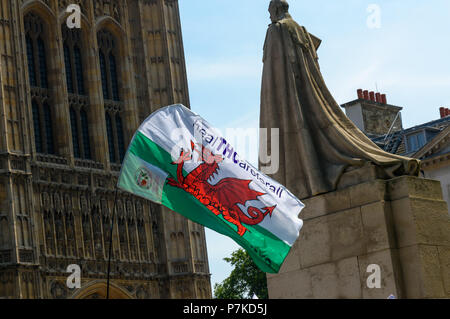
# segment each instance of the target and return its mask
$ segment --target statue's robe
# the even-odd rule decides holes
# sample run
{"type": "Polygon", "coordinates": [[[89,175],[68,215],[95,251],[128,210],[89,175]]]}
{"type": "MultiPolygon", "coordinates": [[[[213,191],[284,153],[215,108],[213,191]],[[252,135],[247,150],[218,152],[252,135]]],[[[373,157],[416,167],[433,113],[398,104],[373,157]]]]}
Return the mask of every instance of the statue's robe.
{"type": "MultiPolygon", "coordinates": [[[[279,128],[280,158],[280,166],[278,172],[270,176],[283,184],[295,195],[301,199],[336,190],[340,178],[345,171],[352,167],[360,167],[370,162],[383,168],[387,177],[406,175],[418,176],[420,169],[420,161],[399,156],[385,152],[375,144],[348,119],[329,91],[321,74],[316,51],[321,41],[308,33],[304,27],[299,25],[290,16],[269,26],[264,49],[264,65],[262,82],[260,128],[279,128]]],[[[269,141],[262,141],[270,151],[270,134],[268,134],[269,141]]],[[[264,163],[259,164],[264,167],[264,163]]]]}

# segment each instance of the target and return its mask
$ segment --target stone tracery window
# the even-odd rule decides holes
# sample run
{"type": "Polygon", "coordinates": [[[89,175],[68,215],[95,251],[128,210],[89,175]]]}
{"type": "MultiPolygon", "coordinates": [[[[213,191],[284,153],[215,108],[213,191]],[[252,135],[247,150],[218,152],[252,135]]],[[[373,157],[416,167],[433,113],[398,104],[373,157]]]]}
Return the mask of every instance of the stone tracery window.
{"type": "Polygon", "coordinates": [[[62,29],[63,39],[64,57],[66,76],[67,89],[69,94],[69,108],[74,158],[92,160],[90,137],[89,134],[89,122],[88,118],[89,100],[86,94],[84,76],[82,48],[82,35],[80,29],[69,29],[63,24],[62,29]]]}
{"type": "Polygon", "coordinates": [[[119,57],[117,45],[117,40],[108,30],[100,30],[97,35],[99,50],[99,62],[101,74],[103,96],[105,103],[105,116],[109,154],[111,163],[121,163],[125,154],[125,143],[123,121],[122,117],[123,109],[123,101],[120,90],[120,83],[119,79],[120,69],[119,57]]]}
{"type": "Polygon", "coordinates": [[[47,50],[46,43],[47,35],[44,22],[39,16],[31,12],[24,17],[25,33],[25,38],[27,57],[29,80],[31,88],[32,111],[36,152],[46,154],[55,154],[54,135],[53,122],[52,101],[49,89],[47,50]]]}

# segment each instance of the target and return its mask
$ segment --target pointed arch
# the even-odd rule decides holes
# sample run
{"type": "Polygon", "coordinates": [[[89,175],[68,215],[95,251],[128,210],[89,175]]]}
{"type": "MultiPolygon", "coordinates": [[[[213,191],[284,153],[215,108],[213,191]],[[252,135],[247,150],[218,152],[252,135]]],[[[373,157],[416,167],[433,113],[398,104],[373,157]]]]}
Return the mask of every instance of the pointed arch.
{"type": "Polygon", "coordinates": [[[57,18],[53,11],[44,1],[40,0],[25,0],[27,1],[23,1],[23,3],[21,7],[22,15],[25,15],[31,11],[33,11],[40,15],[41,17],[50,23],[56,25],[57,18]]]}
{"type": "MultiPolygon", "coordinates": [[[[97,21],[95,25],[95,29],[96,33],[97,33],[102,30],[107,30],[111,32],[115,38],[122,39],[126,37],[126,32],[124,28],[114,19],[110,16],[104,16],[100,18],[97,21]]],[[[124,53],[124,45],[120,45],[119,48],[120,52],[118,53],[124,53]]]]}
{"type": "Polygon", "coordinates": [[[46,18],[53,19],[54,17],[39,2],[28,3],[27,8],[24,12],[24,38],[27,54],[26,53],[29,78],[28,77],[31,94],[31,105],[30,105],[34,131],[34,146],[37,153],[50,154],[56,154],[53,131],[54,122],[52,117],[53,99],[49,79],[49,67],[51,63],[48,51],[48,40],[55,34],[51,29],[49,22],[45,20],[46,18]]]}
{"type": "Polygon", "coordinates": [[[103,17],[96,25],[98,48],[98,55],[99,67],[101,75],[105,111],[107,115],[105,119],[108,137],[108,146],[110,153],[110,162],[114,164],[120,164],[124,157],[126,149],[125,133],[127,128],[124,126],[129,124],[124,121],[125,107],[125,92],[124,88],[129,85],[128,80],[129,74],[126,74],[126,61],[125,57],[126,47],[126,34],[119,24],[110,17],[103,17]]]}
{"type": "MultiPolygon", "coordinates": [[[[107,289],[107,282],[104,280],[97,280],[91,282],[84,286],[73,294],[69,299],[96,299],[94,298],[102,299],[106,299],[107,289]]],[[[110,281],[109,292],[110,299],[133,299],[133,296],[123,288],[114,283],[110,281]]]]}

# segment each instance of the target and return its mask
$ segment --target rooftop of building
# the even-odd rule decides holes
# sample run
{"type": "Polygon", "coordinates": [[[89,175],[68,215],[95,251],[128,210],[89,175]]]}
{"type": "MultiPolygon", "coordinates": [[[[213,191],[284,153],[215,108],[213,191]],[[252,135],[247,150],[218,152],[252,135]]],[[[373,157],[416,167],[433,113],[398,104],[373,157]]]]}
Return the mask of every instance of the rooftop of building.
{"type": "MultiPolygon", "coordinates": [[[[365,131],[364,133],[381,148],[390,153],[404,156],[413,157],[419,156],[423,159],[427,159],[432,152],[427,151],[431,144],[435,149],[437,144],[440,144],[441,149],[437,150],[437,154],[450,153],[450,145],[447,145],[450,138],[446,135],[450,135],[450,109],[442,107],[439,109],[441,118],[405,129],[401,127],[401,115],[399,124],[394,120],[388,133],[379,135],[373,134],[373,126],[372,133],[365,131]]],[[[346,103],[340,106],[346,109],[358,104],[372,108],[378,108],[380,112],[384,112],[391,108],[398,112],[402,111],[403,107],[387,104],[387,95],[366,90],[359,89],[357,92],[358,97],[357,99],[346,103]]]]}
{"type": "Polygon", "coordinates": [[[440,119],[417,125],[413,127],[394,132],[386,136],[387,135],[380,136],[368,135],[375,143],[386,151],[395,154],[405,156],[410,156],[414,154],[430,142],[442,131],[450,125],[450,116],[447,116],[440,119]]]}
{"type": "Polygon", "coordinates": [[[341,107],[345,108],[358,104],[362,104],[364,103],[369,104],[373,106],[387,107],[391,107],[402,111],[403,107],[398,106],[390,104],[387,103],[387,99],[386,94],[377,93],[372,91],[364,90],[360,89],[357,91],[358,97],[358,98],[354,100],[341,105],[341,107]]]}

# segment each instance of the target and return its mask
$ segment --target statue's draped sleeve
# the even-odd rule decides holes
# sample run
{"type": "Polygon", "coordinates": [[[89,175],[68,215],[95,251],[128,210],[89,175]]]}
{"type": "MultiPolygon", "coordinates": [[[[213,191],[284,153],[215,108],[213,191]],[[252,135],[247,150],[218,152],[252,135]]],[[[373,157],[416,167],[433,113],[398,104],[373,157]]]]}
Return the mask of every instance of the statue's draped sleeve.
{"type": "MultiPolygon", "coordinates": [[[[342,174],[350,167],[359,167],[370,162],[383,168],[387,176],[392,177],[400,175],[419,175],[419,161],[384,152],[354,125],[345,115],[327,88],[319,69],[317,53],[319,42],[292,19],[286,19],[269,26],[264,47],[264,65],[262,82],[260,128],[279,128],[280,157],[278,171],[271,176],[287,187],[300,199],[335,190],[342,174]]],[[[270,133],[268,141],[260,141],[266,144],[270,155],[270,133]]]]}

